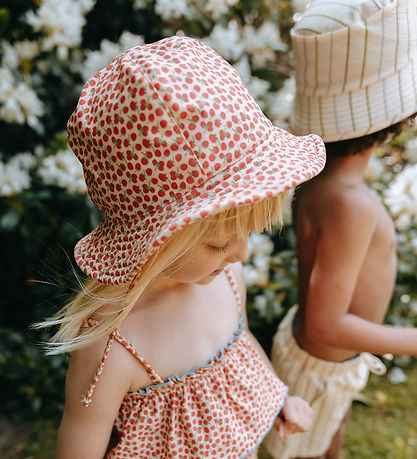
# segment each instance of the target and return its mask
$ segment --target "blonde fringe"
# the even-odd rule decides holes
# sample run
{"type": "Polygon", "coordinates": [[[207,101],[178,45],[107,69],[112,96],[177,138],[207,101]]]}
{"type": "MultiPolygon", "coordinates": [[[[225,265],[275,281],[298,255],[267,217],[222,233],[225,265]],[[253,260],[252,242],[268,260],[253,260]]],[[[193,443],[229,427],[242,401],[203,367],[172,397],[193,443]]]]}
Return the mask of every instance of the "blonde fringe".
{"type": "Polygon", "coordinates": [[[88,279],[84,284],[80,281],[80,290],[73,300],[61,309],[57,314],[41,323],[35,324],[34,328],[42,328],[59,325],[59,329],[49,343],[45,343],[44,348],[48,355],[70,352],[84,347],[112,333],[128,315],[144,291],[156,277],[165,271],[169,265],[192,250],[203,238],[208,236],[221,238],[234,233],[239,238],[246,237],[248,232],[261,233],[264,229],[269,230],[277,223],[282,224],[283,213],[287,193],[283,193],[275,197],[265,199],[252,204],[232,208],[192,224],[175,234],[156,250],[142,268],[139,275],[130,282],[120,285],[111,285],[103,284],[94,279],[88,279]],[[94,318],[98,323],[95,327],[82,327],[88,318],[94,318]]]}

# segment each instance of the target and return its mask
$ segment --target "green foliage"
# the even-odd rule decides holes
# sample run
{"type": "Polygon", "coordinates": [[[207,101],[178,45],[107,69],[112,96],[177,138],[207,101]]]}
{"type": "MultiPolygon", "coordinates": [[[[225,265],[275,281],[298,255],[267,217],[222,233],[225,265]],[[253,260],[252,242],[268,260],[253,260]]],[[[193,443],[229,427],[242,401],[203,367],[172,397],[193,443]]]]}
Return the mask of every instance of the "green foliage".
{"type": "Polygon", "coordinates": [[[55,416],[62,411],[64,400],[64,394],[62,389],[66,371],[67,363],[63,356],[55,356],[45,359],[39,348],[33,345],[38,337],[33,333],[15,331],[11,329],[0,329],[0,375],[2,382],[2,412],[7,413],[12,420],[18,423],[36,418],[40,412],[49,417],[55,416]]]}

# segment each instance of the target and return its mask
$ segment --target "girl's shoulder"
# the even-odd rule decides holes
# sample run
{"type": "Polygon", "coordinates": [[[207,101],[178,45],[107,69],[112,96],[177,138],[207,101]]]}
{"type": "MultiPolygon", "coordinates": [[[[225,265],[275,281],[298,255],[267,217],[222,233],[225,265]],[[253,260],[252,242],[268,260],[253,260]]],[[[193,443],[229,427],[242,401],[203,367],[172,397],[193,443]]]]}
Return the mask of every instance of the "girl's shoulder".
{"type": "MultiPolygon", "coordinates": [[[[142,379],[144,386],[150,382],[147,372],[138,365],[135,358],[125,347],[123,339],[117,331],[116,335],[108,335],[72,353],[67,375],[66,392],[73,402],[81,406],[81,401],[91,400],[96,405],[102,402],[111,405],[113,401],[120,404],[127,392],[142,379]]],[[[92,320],[100,320],[100,314],[96,314],[92,320]]]]}
{"type": "Polygon", "coordinates": [[[97,380],[95,394],[96,395],[101,392],[101,388],[105,389],[107,383],[111,387],[120,387],[121,392],[124,393],[128,390],[131,370],[131,362],[128,354],[123,348],[113,341],[109,347],[109,337],[105,337],[100,339],[89,345],[72,353],[68,373],[68,377],[72,383],[77,386],[77,391],[86,395],[91,385],[97,380]]]}

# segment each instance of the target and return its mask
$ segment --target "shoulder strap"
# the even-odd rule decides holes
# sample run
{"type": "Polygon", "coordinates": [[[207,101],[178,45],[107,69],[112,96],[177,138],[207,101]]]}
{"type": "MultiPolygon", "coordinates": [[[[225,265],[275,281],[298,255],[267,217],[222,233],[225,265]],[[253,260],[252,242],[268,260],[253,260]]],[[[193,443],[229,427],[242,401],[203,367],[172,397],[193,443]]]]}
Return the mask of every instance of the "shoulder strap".
{"type": "Polygon", "coordinates": [[[235,297],[239,312],[241,313],[242,311],[242,304],[241,297],[238,290],[238,285],[232,270],[229,265],[228,266],[224,268],[224,269],[230,284],[235,297]]]}
{"type": "MultiPolygon", "coordinates": [[[[110,350],[111,346],[115,340],[128,350],[132,355],[138,359],[145,369],[153,383],[157,384],[164,382],[162,379],[144,359],[138,354],[133,345],[128,342],[122,335],[121,336],[116,328],[109,336],[103,355],[101,362],[97,369],[92,381],[85,396],[81,402],[87,408],[91,402],[94,391],[101,375],[110,350]]],[[[94,327],[99,323],[92,319],[86,319],[85,325],[89,327],[94,327]]]]}
{"type": "MultiPolygon", "coordinates": [[[[98,382],[100,376],[103,370],[109,352],[112,344],[114,340],[117,330],[114,330],[109,336],[103,355],[101,362],[97,369],[92,381],[88,389],[87,393],[81,402],[87,408],[91,402],[94,390],[98,382]]],[[[98,323],[92,319],[88,319],[85,323],[86,326],[92,327],[98,323]]]]}
{"type": "Polygon", "coordinates": [[[152,367],[136,350],[134,346],[121,335],[116,331],[115,340],[117,341],[139,361],[143,366],[147,372],[152,382],[156,384],[163,383],[164,381],[156,372],[152,367]]]}

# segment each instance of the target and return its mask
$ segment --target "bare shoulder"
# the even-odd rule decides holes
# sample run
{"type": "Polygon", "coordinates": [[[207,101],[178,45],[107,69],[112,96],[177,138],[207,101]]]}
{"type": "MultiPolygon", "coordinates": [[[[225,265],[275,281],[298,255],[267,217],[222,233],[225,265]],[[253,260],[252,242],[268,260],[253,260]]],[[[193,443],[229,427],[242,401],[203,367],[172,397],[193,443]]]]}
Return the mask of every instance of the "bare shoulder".
{"type": "MultiPolygon", "coordinates": [[[[79,350],[73,352],[68,370],[66,387],[67,401],[78,407],[82,399],[87,393],[90,385],[94,379],[104,357],[108,338],[103,338],[79,350]]],[[[118,407],[126,392],[129,390],[130,380],[130,372],[131,364],[128,353],[118,343],[113,342],[110,348],[101,372],[99,376],[99,380],[95,388],[92,406],[100,404],[100,400],[106,400],[107,405],[113,398],[118,407]]]]}
{"type": "Polygon", "coordinates": [[[377,208],[375,200],[367,190],[363,190],[355,187],[340,189],[334,189],[332,194],[326,197],[320,207],[320,216],[323,224],[339,227],[346,229],[346,224],[355,229],[362,227],[370,229],[375,225],[377,213],[377,208]]]}

